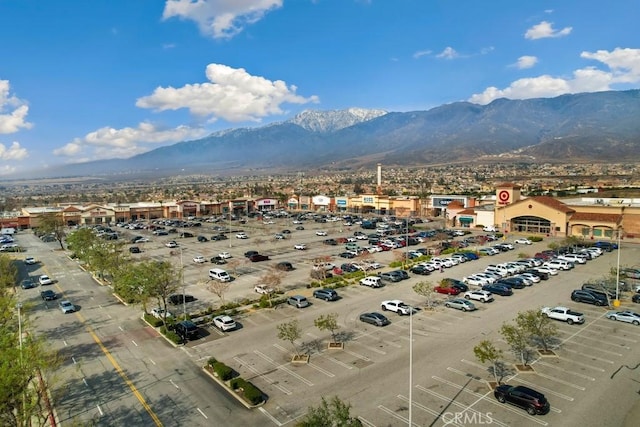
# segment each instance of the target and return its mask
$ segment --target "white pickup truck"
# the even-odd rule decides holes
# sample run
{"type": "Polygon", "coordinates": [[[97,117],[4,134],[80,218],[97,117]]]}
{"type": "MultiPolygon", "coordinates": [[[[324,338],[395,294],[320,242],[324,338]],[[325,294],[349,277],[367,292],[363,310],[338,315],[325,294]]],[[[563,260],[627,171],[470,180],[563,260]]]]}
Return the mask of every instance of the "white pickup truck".
{"type": "Polygon", "coordinates": [[[401,315],[408,315],[411,313],[412,309],[410,306],[406,305],[403,301],[399,300],[390,300],[381,302],[381,309],[384,311],[393,311],[401,315]]]}
{"type": "Polygon", "coordinates": [[[575,323],[580,324],[584,323],[585,319],[583,314],[572,310],[566,307],[559,306],[554,308],[548,307],[543,307],[540,311],[544,314],[549,318],[557,320],[566,322],[570,325],[575,323]]]}

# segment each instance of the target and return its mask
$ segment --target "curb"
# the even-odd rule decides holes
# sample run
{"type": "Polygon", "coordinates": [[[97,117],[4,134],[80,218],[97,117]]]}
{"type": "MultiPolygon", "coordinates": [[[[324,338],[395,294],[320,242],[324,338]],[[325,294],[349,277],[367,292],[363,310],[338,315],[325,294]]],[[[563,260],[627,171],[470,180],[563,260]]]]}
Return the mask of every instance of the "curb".
{"type": "Polygon", "coordinates": [[[206,369],[206,367],[202,367],[202,369],[205,373],[207,375],[221,386],[239,402],[248,409],[253,409],[264,405],[265,401],[264,400],[260,403],[256,405],[251,405],[247,402],[227,385],[226,383],[222,381],[206,369]]]}

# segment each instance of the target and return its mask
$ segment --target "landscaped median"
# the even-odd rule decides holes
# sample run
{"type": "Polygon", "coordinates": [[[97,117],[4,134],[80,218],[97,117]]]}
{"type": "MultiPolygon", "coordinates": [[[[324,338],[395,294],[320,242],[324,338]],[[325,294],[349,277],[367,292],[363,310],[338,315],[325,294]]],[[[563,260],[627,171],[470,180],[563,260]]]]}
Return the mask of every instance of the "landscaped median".
{"type": "Polygon", "coordinates": [[[246,407],[250,409],[263,405],[266,401],[268,397],[263,392],[250,382],[245,380],[236,373],[232,368],[212,357],[207,362],[203,369],[206,374],[215,381],[222,386],[235,398],[246,407]]]}

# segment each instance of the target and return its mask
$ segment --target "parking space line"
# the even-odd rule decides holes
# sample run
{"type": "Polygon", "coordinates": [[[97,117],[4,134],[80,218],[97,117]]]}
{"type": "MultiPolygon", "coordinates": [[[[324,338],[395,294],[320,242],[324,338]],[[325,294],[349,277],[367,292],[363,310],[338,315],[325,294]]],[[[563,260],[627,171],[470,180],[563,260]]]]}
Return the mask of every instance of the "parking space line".
{"type": "MultiPolygon", "coordinates": [[[[472,413],[476,414],[483,415],[481,412],[475,409],[471,408],[471,406],[455,401],[448,397],[429,389],[419,386],[415,386],[422,391],[448,403],[450,405],[456,406],[457,408],[461,408],[466,411],[467,409],[472,413]]],[[[491,417],[491,424],[495,424],[506,427],[509,425],[501,422],[495,418],[491,417]]],[[[483,401],[490,392],[483,395],[478,393],[478,397],[483,401]]],[[[402,396],[397,396],[400,398],[402,396]]]]}
{"type": "Polygon", "coordinates": [[[280,422],[272,415],[265,409],[262,407],[261,407],[257,409],[261,412],[275,424],[280,427],[280,426],[284,425],[280,422]]]}
{"type": "MultiPolygon", "coordinates": [[[[589,337],[582,335],[579,337],[584,340],[588,340],[593,341],[600,343],[606,344],[609,346],[617,348],[623,348],[628,350],[632,349],[624,344],[614,343],[609,341],[601,340],[603,339],[589,337]]],[[[560,330],[558,331],[561,333],[567,333],[567,332],[560,330]]]]}
{"type": "MultiPolygon", "coordinates": [[[[437,418],[429,425],[434,425],[437,420],[441,419],[445,421],[445,425],[451,424],[454,425],[460,425],[453,423],[453,420],[448,423],[442,418],[442,413],[431,409],[426,406],[413,400],[412,405],[432,415],[437,418]]],[[[398,398],[403,401],[409,403],[409,399],[402,395],[397,395],[398,398]]]]}
{"type": "Polygon", "coordinates": [[[353,366],[348,365],[345,363],[340,361],[333,357],[327,357],[327,359],[345,368],[350,370],[353,369],[353,366]]]}
{"type": "Polygon", "coordinates": [[[546,378],[553,381],[563,384],[581,391],[583,391],[587,389],[585,388],[563,380],[561,380],[555,377],[541,373],[537,371],[536,370],[536,375],[540,377],[546,378]]]}
{"type": "Polygon", "coordinates": [[[258,377],[263,379],[269,384],[274,387],[278,389],[287,395],[291,395],[293,393],[287,389],[283,386],[277,383],[272,379],[268,377],[265,372],[264,374],[238,357],[234,357],[234,360],[240,364],[245,367],[253,373],[258,377]]]}
{"type": "Polygon", "coordinates": [[[307,365],[313,368],[329,377],[334,377],[336,376],[332,373],[312,363],[308,363],[307,365]]]}
{"type": "Polygon", "coordinates": [[[385,351],[378,349],[374,347],[371,347],[360,342],[358,342],[358,345],[365,348],[366,349],[377,353],[382,355],[386,355],[387,354],[385,351]]]}
{"type": "Polygon", "coordinates": [[[357,419],[363,424],[368,427],[376,427],[376,425],[367,420],[360,416],[358,416],[357,419]]]}
{"type": "Polygon", "coordinates": [[[589,349],[594,351],[598,351],[620,357],[624,355],[623,354],[611,351],[593,347],[593,344],[584,344],[573,341],[569,343],[564,343],[565,347],[567,345],[575,345],[584,347],[588,347],[589,349]]]}
{"type": "MultiPolygon", "coordinates": [[[[489,399],[488,398],[483,400],[483,402],[487,402],[502,409],[507,410],[522,417],[526,418],[539,424],[544,426],[548,425],[548,423],[537,418],[529,415],[522,411],[514,408],[510,406],[499,403],[497,400],[489,399]]],[[[482,396],[482,394],[472,391],[461,386],[457,384],[443,379],[438,377],[433,376],[432,378],[438,381],[445,383],[456,389],[472,395],[478,397],[482,396]]],[[[418,385],[415,387],[421,390],[426,389],[422,386],[418,385]]],[[[554,412],[560,412],[558,409],[554,412]]],[[[551,408],[552,410],[555,408],[551,408]]]]}
{"type": "Polygon", "coordinates": [[[254,353],[265,360],[270,363],[278,369],[282,370],[297,379],[309,386],[315,385],[310,381],[296,373],[292,371],[285,366],[280,364],[275,363],[274,361],[263,353],[258,350],[254,350],[254,353]]]}
{"type": "Polygon", "coordinates": [[[558,366],[541,361],[539,361],[535,364],[548,367],[560,370],[566,373],[585,379],[591,381],[595,381],[595,378],[579,373],[572,371],[566,369],[558,366]]]}
{"type": "Polygon", "coordinates": [[[512,375],[511,379],[532,387],[536,388],[534,389],[542,390],[548,393],[569,401],[573,401],[576,400],[572,397],[555,391],[537,384],[534,384],[528,381],[524,380],[517,376],[517,374],[513,376],[512,375]]]}
{"type": "Polygon", "coordinates": [[[368,362],[373,360],[367,357],[352,351],[344,349],[344,352],[353,356],[360,359],[361,360],[366,361],[368,362]]]}
{"type": "MultiPolygon", "coordinates": [[[[378,409],[379,409],[397,419],[401,421],[405,424],[409,422],[408,418],[402,416],[398,414],[394,411],[382,405],[378,405],[378,409]]],[[[420,425],[413,422],[412,421],[412,425],[418,426],[420,425]]]]}
{"type": "MultiPolygon", "coordinates": [[[[605,372],[605,369],[604,369],[590,365],[580,362],[578,362],[572,359],[566,358],[559,356],[559,359],[567,361],[569,363],[587,368],[588,368],[601,372],[605,372]]],[[[570,350],[564,349],[565,351],[569,351],[570,350]]],[[[576,352],[574,353],[578,353],[580,352],[576,352]]],[[[613,362],[610,363],[613,364],[613,362]]]]}

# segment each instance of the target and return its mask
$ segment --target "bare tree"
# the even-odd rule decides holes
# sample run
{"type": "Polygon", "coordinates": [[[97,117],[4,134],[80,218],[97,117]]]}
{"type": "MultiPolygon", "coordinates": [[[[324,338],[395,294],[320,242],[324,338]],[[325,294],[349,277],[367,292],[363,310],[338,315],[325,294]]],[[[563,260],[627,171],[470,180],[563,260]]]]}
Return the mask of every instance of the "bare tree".
{"type": "Polygon", "coordinates": [[[226,264],[228,267],[232,272],[234,276],[237,276],[237,270],[241,263],[241,261],[237,259],[233,258],[232,258],[226,264]]]}
{"type": "Polygon", "coordinates": [[[433,299],[435,295],[434,288],[432,283],[428,281],[423,281],[416,283],[413,287],[414,292],[426,298],[426,305],[428,309],[432,309],[434,305],[433,303],[433,299]]]}
{"type": "Polygon", "coordinates": [[[502,375],[498,378],[498,366],[503,355],[502,350],[498,349],[491,341],[487,340],[482,340],[479,344],[475,346],[473,350],[476,357],[481,363],[490,362],[492,365],[491,370],[494,376],[495,380],[499,383],[502,379],[502,375]]]}
{"type": "Polygon", "coordinates": [[[280,290],[280,286],[283,280],[284,275],[283,271],[279,270],[274,267],[271,267],[263,273],[263,274],[260,278],[260,282],[272,288],[277,292],[281,291],[280,290]]]}
{"type": "Polygon", "coordinates": [[[336,331],[340,328],[337,321],[338,315],[337,313],[328,313],[330,314],[320,316],[314,320],[314,325],[322,331],[327,330],[331,332],[333,342],[337,342],[336,337],[336,331]]]}
{"type": "Polygon", "coordinates": [[[220,299],[222,304],[225,304],[225,300],[224,297],[226,293],[230,288],[231,282],[224,282],[216,280],[210,281],[207,285],[207,289],[211,292],[215,294],[220,299]]]}

